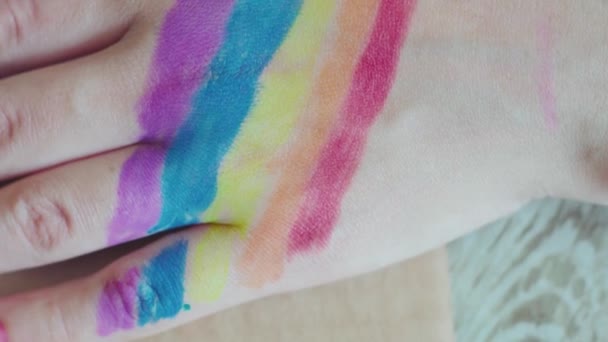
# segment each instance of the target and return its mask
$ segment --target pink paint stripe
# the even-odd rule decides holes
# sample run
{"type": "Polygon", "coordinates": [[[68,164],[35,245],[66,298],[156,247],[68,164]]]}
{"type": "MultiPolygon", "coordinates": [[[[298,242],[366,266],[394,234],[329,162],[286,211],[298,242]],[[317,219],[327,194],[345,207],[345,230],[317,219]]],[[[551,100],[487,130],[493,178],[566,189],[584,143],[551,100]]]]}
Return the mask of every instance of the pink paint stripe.
{"type": "Polygon", "coordinates": [[[346,103],[322,154],[305,193],[305,201],[290,233],[289,248],[289,255],[324,245],[330,236],[338,218],[340,205],[361,160],[368,133],[383,107],[393,83],[398,63],[401,48],[404,41],[415,6],[416,0],[383,0],[379,8],[375,26],[366,49],[355,72],[352,86],[346,103]]]}
{"type": "Polygon", "coordinates": [[[545,116],[545,122],[550,129],[556,129],[558,125],[558,119],[556,97],[555,93],[553,51],[553,37],[550,20],[546,18],[539,23],[538,32],[538,38],[540,61],[540,65],[538,79],[538,86],[540,102],[545,116]]]}

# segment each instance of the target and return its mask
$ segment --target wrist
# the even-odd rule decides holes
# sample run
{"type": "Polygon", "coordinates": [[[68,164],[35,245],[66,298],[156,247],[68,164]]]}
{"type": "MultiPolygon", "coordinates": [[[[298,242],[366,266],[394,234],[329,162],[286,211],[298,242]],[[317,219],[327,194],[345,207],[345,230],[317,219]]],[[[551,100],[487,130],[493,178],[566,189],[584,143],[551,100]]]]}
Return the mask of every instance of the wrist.
{"type": "MultiPolygon", "coordinates": [[[[451,164],[450,159],[457,159],[456,164],[446,168],[451,173],[456,167],[471,175],[478,175],[469,182],[481,182],[488,193],[500,193],[524,202],[552,191],[551,184],[547,177],[566,160],[561,143],[566,135],[562,122],[553,125],[545,111],[553,102],[543,106],[542,90],[547,81],[541,79],[544,59],[553,58],[541,56],[537,18],[544,17],[533,4],[512,8],[507,4],[489,4],[479,2],[431,4],[423,2],[419,4],[403,59],[402,70],[398,83],[403,85],[399,91],[401,104],[415,128],[409,134],[417,136],[427,154],[437,158],[433,165],[451,164]]],[[[547,99],[556,93],[552,88],[547,99]]]]}
{"type": "MultiPolygon", "coordinates": [[[[426,51],[427,55],[417,53],[410,69],[415,73],[425,72],[426,80],[418,82],[417,88],[427,80],[433,83],[429,90],[443,89],[442,95],[429,101],[434,106],[448,104],[446,111],[454,112],[460,110],[473,117],[469,122],[455,121],[451,125],[467,125],[466,129],[478,139],[478,144],[497,145],[491,149],[503,157],[487,155],[487,163],[494,163],[497,173],[510,184],[516,196],[525,200],[547,196],[578,198],[598,200],[608,189],[608,88],[608,62],[604,48],[608,43],[608,30],[605,25],[608,9],[598,1],[584,6],[566,6],[566,2],[531,1],[515,6],[509,3],[491,4],[481,1],[463,3],[419,4],[418,13],[410,41],[410,46],[426,51]]],[[[428,97],[429,91],[417,95],[428,97]]]]}
{"type": "Polygon", "coordinates": [[[552,68],[551,74],[553,92],[554,106],[543,104],[542,91],[539,103],[545,116],[549,115],[548,111],[554,108],[556,119],[553,157],[554,171],[547,170],[546,189],[548,195],[597,202],[606,202],[608,187],[608,113],[608,63],[606,57],[605,47],[608,43],[608,30],[605,25],[605,20],[608,16],[608,9],[597,2],[584,6],[553,11],[551,22],[552,40],[549,47],[552,51],[550,64],[552,68]]]}

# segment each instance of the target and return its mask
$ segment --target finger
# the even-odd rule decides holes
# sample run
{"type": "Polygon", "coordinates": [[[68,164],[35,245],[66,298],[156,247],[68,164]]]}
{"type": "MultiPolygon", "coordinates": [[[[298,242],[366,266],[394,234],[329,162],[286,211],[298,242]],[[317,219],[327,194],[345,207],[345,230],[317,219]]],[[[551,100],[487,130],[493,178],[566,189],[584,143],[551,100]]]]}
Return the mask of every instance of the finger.
{"type": "MultiPolygon", "coordinates": [[[[125,341],[150,335],[253,299],[330,280],[330,273],[323,271],[326,264],[314,258],[308,259],[286,273],[284,278],[268,289],[250,289],[239,284],[236,275],[230,272],[232,256],[240,251],[238,240],[239,232],[229,227],[208,225],[169,236],[119,260],[94,276],[38,292],[14,297],[0,301],[0,319],[10,342],[33,341],[87,341],[110,340],[125,341]]],[[[333,271],[331,278],[344,277],[346,272],[333,271]]]]}
{"type": "Polygon", "coordinates": [[[73,0],[0,0],[0,77],[43,65],[63,60],[97,50],[114,42],[123,34],[137,11],[137,1],[111,1],[91,0],[87,1],[73,0]]]}
{"type": "MultiPolygon", "coordinates": [[[[113,215],[121,167],[135,151],[148,151],[151,156],[155,155],[155,148],[145,149],[128,148],[93,158],[71,163],[18,181],[0,190],[0,228],[3,237],[0,241],[0,272],[14,270],[51,263],[95,251],[108,246],[108,231],[113,215]]],[[[150,214],[131,211],[131,214],[144,221],[150,214]]],[[[155,198],[140,198],[144,205],[155,198]]],[[[121,226],[125,233],[129,233],[130,226],[121,226]]],[[[147,173],[148,169],[144,168],[142,172],[147,173]]]]}
{"type": "Polygon", "coordinates": [[[134,33],[127,36],[119,43],[101,52],[70,62],[0,80],[0,179],[7,179],[74,159],[118,148],[132,143],[139,138],[140,132],[136,114],[136,104],[144,85],[147,65],[153,45],[153,37],[134,33]]]}

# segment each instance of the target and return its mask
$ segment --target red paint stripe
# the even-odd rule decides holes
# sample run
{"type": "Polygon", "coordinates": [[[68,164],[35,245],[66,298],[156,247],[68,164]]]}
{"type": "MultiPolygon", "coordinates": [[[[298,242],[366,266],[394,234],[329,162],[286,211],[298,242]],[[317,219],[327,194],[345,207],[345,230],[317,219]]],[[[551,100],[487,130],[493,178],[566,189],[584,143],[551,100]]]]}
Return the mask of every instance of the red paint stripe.
{"type": "Polygon", "coordinates": [[[355,72],[352,86],[345,105],[324,149],[305,193],[305,201],[290,233],[289,246],[289,254],[306,251],[316,247],[322,247],[328,240],[338,219],[341,202],[361,161],[364,147],[371,127],[380,113],[388,96],[394,80],[401,50],[417,0],[383,0],[379,8],[374,29],[369,42],[355,72]]]}

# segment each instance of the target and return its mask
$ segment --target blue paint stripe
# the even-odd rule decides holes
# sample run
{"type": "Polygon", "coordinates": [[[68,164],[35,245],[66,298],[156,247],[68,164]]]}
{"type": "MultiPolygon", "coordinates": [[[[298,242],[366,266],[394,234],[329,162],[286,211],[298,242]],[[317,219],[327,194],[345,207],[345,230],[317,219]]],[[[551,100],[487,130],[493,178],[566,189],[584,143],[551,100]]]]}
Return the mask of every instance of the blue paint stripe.
{"type": "Polygon", "coordinates": [[[180,312],[183,307],[184,297],[184,281],[188,243],[184,240],[180,240],[179,242],[165,249],[157,256],[150,261],[142,270],[142,276],[138,288],[138,325],[142,326],[149,323],[153,323],[162,319],[173,318],[180,312]]]}
{"type": "Polygon", "coordinates": [[[285,38],[301,7],[302,0],[240,0],[236,4],[228,26],[224,43],[211,64],[203,88],[195,95],[192,111],[170,147],[166,159],[162,182],[163,208],[160,221],[149,233],[154,233],[170,228],[199,223],[199,217],[209,207],[216,195],[218,171],[221,162],[233,143],[242,123],[251,109],[258,86],[258,79],[285,38]]]}

